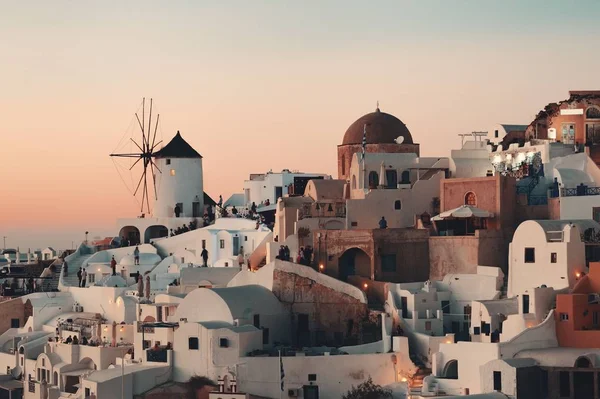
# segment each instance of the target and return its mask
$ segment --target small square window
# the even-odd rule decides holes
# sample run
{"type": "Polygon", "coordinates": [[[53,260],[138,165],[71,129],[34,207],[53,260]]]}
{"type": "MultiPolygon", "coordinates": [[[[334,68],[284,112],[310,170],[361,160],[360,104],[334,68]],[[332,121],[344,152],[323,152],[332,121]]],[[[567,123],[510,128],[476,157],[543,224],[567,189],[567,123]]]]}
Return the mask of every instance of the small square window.
{"type": "Polygon", "coordinates": [[[497,138],[499,137],[499,132],[500,131],[496,130],[494,132],[494,137],[497,138]]]}
{"type": "Polygon", "coordinates": [[[199,348],[199,341],[198,337],[189,337],[188,344],[189,351],[190,350],[198,350],[199,348]]]}
{"type": "Polygon", "coordinates": [[[431,331],[432,325],[431,327],[431,323],[430,321],[426,321],[425,324],[425,330],[427,331],[431,331]]]}
{"type": "Polygon", "coordinates": [[[246,241],[248,241],[248,236],[244,236],[244,241],[248,242],[246,241]]]}
{"type": "Polygon", "coordinates": [[[219,347],[223,348],[227,348],[229,347],[229,343],[227,338],[220,338],[219,341],[219,347]]]}
{"type": "Polygon", "coordinates": [[[170,165],[171,164],[171,160],[170,159],[166,159],[166,165],[170,165]]]}
{"type": "Polygon", "coordinates": [[[12,319],[11,320],[11,328],[19,328],[20,326],[20,320],[18,318],[14,318],[12,319]]]}
{"type": "Polygon", "coordinates": [[[473,335],[480,335],[480,327],[474,327],[473,331],[473,335]]]}
{"type": "Polygon", "coordinates": [[[224,249],[225,247],[225,240],[221,239],[220,242],[220,249],[224,249]]]}
{"type": "Polygon", "coordinates": [[[171,169],[170,171],[170,175],[173,176],[177,175],[176,174],[176,173],[175,169],[171,169]]]}
{"type": "Polygon", "coordinates": [[[535,263],[535,248],[525,248],[524,258],[524,262],[527,263],[535,263]]]}
{"type": "Polygon", "coordinates": [[[557,263],[557,253],[551,253],[551,263],[557,263]]]}
{"type": "Polygon", "coordinates": [[[358,222],[351,222],[351,226],[353,227],[357,227],[358,226],[358,222]]]}
{"type": "Polygon", "coordinates": [[[569,320],[569,316],[568,313],[560,313],[560,320],[563,321],[567,321],[569,320]]]}

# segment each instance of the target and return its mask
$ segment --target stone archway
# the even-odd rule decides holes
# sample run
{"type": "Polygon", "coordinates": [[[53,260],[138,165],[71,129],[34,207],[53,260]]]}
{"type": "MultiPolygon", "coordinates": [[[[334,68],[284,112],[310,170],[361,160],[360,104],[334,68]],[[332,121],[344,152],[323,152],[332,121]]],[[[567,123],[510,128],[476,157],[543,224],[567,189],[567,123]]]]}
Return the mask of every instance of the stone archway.
{"type": "Polygon", "coordinates": [[[443,378],[452,379],[458,379],[458,361],[456,360],[449,360],[445,365],[443,369],[443,378]]]}
{"type": "Polygon", "coordinates": [[[167,237],[168,237],[169,233],[169,231],[166,226],[160,225],[153,225],[148,227],[145,231],[144,238],[144,242],[149,244],[152,239],[167,237]]]}
{"type": "Polygon", "coordinates": [[[343,281],[347,281],[349,276],[356,275],[370,279],[371,279],[371,259],[364,251],[358,248],[351,248],[346,250],[339,259],[338,278],[343,281]]]}
{"type": "MultiPolygon", "coordinates": [[[[123,226],[119,232],[119,236],[122,241],[124,237],[128,241],[129,245],[136,245],[140,243],[140,232],[138,228],[134,226],[123,226]]],[[[121,240],[121,244],[123,247],[123,243],[121,240]]]]}

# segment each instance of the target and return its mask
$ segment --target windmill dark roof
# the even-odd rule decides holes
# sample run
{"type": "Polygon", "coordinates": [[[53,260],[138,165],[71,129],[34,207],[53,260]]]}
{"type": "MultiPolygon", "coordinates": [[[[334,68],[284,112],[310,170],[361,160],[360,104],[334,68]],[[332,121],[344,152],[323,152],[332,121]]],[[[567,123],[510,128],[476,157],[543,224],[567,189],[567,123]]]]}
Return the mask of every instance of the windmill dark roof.
{"type": "Polygon", "coordinates": [[[216,203],[209,195],[204,192],[203,200],[205,205],[215,206],[216,204],[216,203]]]}
{"type": "Polygon", "coordinates": [[[183,139],[179,131],[177,133],[173,139],[166,145],[160,150],[154,153],[153,156],[157,158],[203,158],[200,154],[183,139]]]}

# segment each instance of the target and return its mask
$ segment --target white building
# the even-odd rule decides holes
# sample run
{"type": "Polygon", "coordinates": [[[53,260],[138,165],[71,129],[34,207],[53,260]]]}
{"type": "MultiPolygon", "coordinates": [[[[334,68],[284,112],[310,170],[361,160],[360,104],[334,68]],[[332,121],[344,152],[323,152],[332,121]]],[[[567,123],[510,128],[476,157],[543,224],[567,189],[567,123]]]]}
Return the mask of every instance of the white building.
{"type": "Polygon", "coordinates": [[[56,259],[58,256],[58,252],[54,249],[51,247],[47,247],[41,251],[42,260],[49,260],[56,259]]]}
{"type": "Polygon", "coordinates": [[[509,264],[508,297],[513,297],[527,289],[544,285],[559,290],[573,287],[581,273],[586,272],[585,245],[582,234],[590,228],[600,231],[600,224],[592,220],[529,220],[520,224],[514,233],[513,240],[509,247],[509,264]]]}
{"type": "Polygon", "coordinates": [[[503,124],[495,124],[488,130],[487,134],[487,138],[489,142],[497,145],[509,134],[513,134],[519,135],[524,137],[524,133],[528,126],[529,125],[503,124]]]}
{"type": "Polygon", "coordinates": [[[447,274],[442,281],[428,281],[424,283],[404,283],[398,284],[386,283],[388,295],[385,306],[396,322],[400,324],[409,340],[414,352],[424,364],[430,365],[433,356],[441,343],[455,342],[455,334],[468,332],[471,314],[471,302],[475,300],[491,300],[499,298],[501,294],[500,290],[503,283],[503,273],[499,268],[493,267],[478,266],[476,274],[447,274]]]}
{"type": "Polygon", "coordinates": [[[244,202],[248,207],[254,202],[258,208],[263,205],[268,201],[271,204],[276,204],[278,199],[286,195],[291,194],[289,190],[293,185],[297,195],[299,188],[303,194],[306,183],[311,179],[331,179],[330,175],[315,173],[306,173],[285,169],[279,173],[270,171],[262,174],[251,174],[248,180],[244,180],[244,202]]]}
{"type": "Polygon", "coordinates": [[[208,264],[213,267],[228,266],[238,266],[238,256],[242,251],[246,260],[263,242],[270,240],[271,232],[265,225],[257,225],[256,221],[243,218],[217,218],[214,224],[175,236],[155,241],[155,245],[163,256],[185,250],[191,252],[196,258],[197,262],[202,262],[201,254],[204,247],[208,252],[208,264]]]}
{"type": "Polygon", "coordinates": [[[176,136],[160,150],[153,154],[156,163],[161,173],[158,174],[156,183],[157,197],[151,215],[135,218],[118,219],[119,237],[128,239],[132,245],[139,242],[147,243],[155,239],[168,236],[170,232],[197,219],[201,221],[208,201],[212,201],[206,195],[203,190],[203,179],[202,156],[187,143],[177,131],[176,136]],[[174,214],[176,207],[180,211],[179,215],[174,214]]]}

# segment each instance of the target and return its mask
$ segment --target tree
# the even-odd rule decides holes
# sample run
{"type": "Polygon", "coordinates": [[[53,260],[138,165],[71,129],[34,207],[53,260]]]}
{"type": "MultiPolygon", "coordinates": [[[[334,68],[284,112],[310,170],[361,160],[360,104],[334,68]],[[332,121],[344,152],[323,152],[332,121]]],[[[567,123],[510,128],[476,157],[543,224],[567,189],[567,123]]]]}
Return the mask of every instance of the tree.
{"type": "Polygon", "coordinates": [[[392,395],[391,391],[380,386],[381,385],[374,384],[370,376],[366,381],[362,383],[355,387],[353,386],[343,397],[343,399],[391,399],[392,395]]]}

